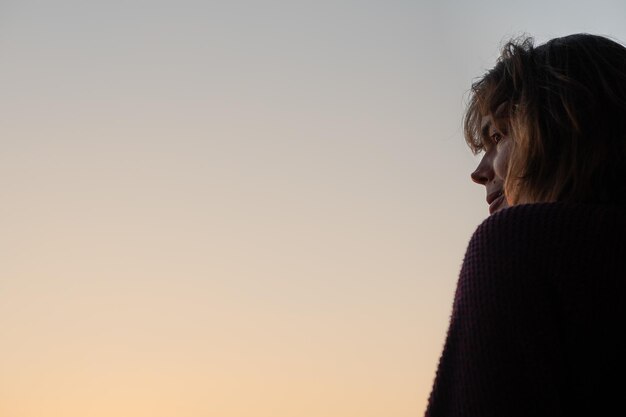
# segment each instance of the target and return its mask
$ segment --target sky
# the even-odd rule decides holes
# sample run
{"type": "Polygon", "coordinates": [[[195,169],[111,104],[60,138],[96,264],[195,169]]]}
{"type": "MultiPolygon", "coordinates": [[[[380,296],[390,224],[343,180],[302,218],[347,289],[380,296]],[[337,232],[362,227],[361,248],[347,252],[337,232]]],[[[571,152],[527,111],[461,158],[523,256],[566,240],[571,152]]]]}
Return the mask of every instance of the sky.
{"type": "Polygon", "coordinates": [[[601,34],[626,43],[626,2],[616,1],[495,2],[324,0],[139,1],[1,0],[0,19],[0,415],[8,417],[201,416],[240,417],[409,417],[423,414],[445,338],[458,273],[471,233],[488,215],[484,189],[470,182],[469,174],[479,161],[464,144],[460,124],[470,84],[493,65],[501,45],[512,36],[531,35],[539,42],[577,32],[601,34]]]}

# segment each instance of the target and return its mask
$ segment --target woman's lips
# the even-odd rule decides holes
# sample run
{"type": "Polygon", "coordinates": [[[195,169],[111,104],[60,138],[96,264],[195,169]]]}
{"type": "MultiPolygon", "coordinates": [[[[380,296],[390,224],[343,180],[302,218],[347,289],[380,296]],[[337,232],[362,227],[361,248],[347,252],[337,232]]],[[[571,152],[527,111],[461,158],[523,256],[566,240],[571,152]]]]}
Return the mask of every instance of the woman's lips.
{"type": "Polygon", "coordinates": [[[489,206],[489,213],[492,214],[497,210],[504,200],[506,195],[502,194],[501,195],[492,201],[489,206]]]}

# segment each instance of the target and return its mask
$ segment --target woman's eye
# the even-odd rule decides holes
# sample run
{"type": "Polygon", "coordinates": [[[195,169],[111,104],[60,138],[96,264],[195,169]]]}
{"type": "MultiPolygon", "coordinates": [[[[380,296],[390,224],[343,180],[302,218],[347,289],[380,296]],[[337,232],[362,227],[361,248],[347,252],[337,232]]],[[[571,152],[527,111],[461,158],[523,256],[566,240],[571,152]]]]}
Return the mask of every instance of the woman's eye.
{"type": "Polygon", "coordinates": [[[498,144],[502,139],[502,135],[500,133],[496,132],[491,135],[491,140],[492,140],[494,144],[498,144]]]}

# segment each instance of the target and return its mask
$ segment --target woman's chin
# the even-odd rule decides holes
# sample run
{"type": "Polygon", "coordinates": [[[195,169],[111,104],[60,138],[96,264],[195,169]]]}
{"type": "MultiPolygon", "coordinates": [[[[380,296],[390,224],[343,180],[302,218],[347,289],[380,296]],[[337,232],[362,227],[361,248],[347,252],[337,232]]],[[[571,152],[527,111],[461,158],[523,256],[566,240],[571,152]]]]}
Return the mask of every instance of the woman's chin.
{"type": "Polygon", "coordinates": [[[504,194],[503,194],[492,202],[489,206],[489,214],[493,214],[501,209],[509,207],[508,203],[504,194]]]}

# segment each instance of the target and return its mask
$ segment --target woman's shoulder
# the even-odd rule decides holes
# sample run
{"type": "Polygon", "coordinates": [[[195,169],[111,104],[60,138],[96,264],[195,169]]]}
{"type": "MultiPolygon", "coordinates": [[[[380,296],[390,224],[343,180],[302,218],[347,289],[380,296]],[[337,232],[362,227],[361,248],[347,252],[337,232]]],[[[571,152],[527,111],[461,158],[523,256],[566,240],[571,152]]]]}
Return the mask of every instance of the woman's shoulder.
{"type": "Polygon", "coordinates": [[[623,277],[626,270],[623,260],[626,256],[626,211],[622,208],[588,204],[541,203],[515,206],[501,210],[488,218],[477,228],[470,241],[465,255],[457,288],[456,301],[460,306],[479,294],[480,303],[498,293],[498,300],[527,299],[545,291],[549,287],[565,293],[570,286],[589,288],[594,285],[603,285],[616,277],[623,277]],[[605,277],[602,281],[599,276],[605,277]]]}
{"type": "Polygon", "coordinates": [[[537,203],[518,205],[503,209],[495,213],[483,221],[475,231],[474,236],[478,238],[485,236],[498,239],[514,237],[518,240],[527,237],[559,235],[567,236],[588,233],[599,233],[617,230],[623,231],[626,226],[626,207],[613,205],[582,203],[537,203]]]}
{"type": "Polygon", "coordinates": [[[548,272],[559,273],[565,266],[569,271],[576,265],[586,268],[595,263],[607,262],[612,264],[626,257],[626,207],[596,204],[568,203],[539,203],[514,206],[495,213],[480,224],[472,236],[466,253],[465,266],[478,266],[481,270],[487,265],[496,266],[509,274],[514,266],[521,268],[527,272],[533,270],[542,275],[548,272]]]}

